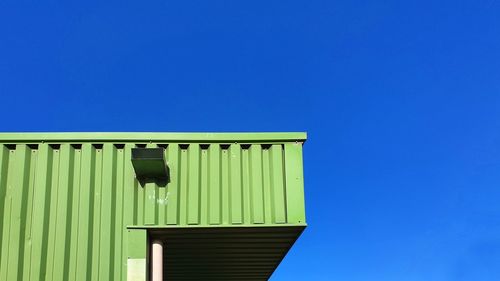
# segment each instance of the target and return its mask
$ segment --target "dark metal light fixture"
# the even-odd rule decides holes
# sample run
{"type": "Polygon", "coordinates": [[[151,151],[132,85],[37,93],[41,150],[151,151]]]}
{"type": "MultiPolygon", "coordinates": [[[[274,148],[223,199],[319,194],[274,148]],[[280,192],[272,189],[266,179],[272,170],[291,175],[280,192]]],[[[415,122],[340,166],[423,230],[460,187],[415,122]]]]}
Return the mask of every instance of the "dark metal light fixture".
{"type": "Polygon", "coordinates": [[[165,157],[164,148],[132,148],[132,159],[131,159],[136,175],[137,179],[142,183],[150,181],[161,182],[168,182],[168,168],[166,164],[165,157]]]}

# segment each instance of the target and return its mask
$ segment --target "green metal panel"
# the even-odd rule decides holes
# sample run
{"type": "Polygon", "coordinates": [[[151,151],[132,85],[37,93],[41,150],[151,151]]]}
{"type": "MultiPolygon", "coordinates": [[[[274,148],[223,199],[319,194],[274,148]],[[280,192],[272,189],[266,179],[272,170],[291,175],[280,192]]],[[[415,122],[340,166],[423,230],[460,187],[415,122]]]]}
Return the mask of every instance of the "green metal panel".
{"type": "Polygon", "coordinates": [[[127,276],[127,278],[116,278],[116,280],[139,281],[146,281],[148,273],[147,272],[147,248],[143,245],[146,245],[147,241],[147,231],[143,229],[129,229],[127,235],[127,239],[128,243],[126,244],[127,250],[126,262],[127,266],[127,272],[122,275],[127,276]]]}
{"type": "Polygon", "coordinates": [[[42,142],[80,142],[84,141],[95,142],[125,142],[129,141],[136,142],[191,142],[197,143],[220,142],[254,142],[258,143],[275,142],[306,141],[306,133],[299,132],[295,133],[163,133],[147,132],[143,133],[129,132],[124,132],[102,133],[97,133],[0,133],[1,139],[5,141],[42,142]]]}
{"type": "MultiPolygon", "coordinates": [[[[131,241],[130,229],[177,229],[219,228],[232,234],[230,229],[281,228],[290,237],[297,237],[306,224],[305,217],[302,162],[302,145],[306,138],[305,133],[1,133],[0,138],[0,239],[0,280],[126,280],[131,241]],[[167,186],[159,186],[152,181],[142,185],[136,180],[131,161],[131,150],[135,147],[164,147],[170,176],[167,186]]],[[[275,255],[270,269],[275,268],[295,239],[291,239],[280,255],[275,255]]],[[[268,276],[272,271],[267,270],[257,276],[268,276]]],[[[253,233],[258,236],[267,231],[253,233]]]]}

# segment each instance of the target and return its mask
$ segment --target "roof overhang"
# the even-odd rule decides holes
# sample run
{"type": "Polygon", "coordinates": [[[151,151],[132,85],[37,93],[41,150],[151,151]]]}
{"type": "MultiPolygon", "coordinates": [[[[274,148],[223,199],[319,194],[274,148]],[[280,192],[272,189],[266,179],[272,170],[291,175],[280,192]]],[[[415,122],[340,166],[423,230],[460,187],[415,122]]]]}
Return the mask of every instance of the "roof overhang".
{"type": "Polygon", "coordinates": [[[304,230],[305,226],[274,226],[272,227],[235,227],[213,228],[153,228],[148,230],[150,239],[161,239],[164,245],[164,280],[268,280],[296,240],[304,230]]]}

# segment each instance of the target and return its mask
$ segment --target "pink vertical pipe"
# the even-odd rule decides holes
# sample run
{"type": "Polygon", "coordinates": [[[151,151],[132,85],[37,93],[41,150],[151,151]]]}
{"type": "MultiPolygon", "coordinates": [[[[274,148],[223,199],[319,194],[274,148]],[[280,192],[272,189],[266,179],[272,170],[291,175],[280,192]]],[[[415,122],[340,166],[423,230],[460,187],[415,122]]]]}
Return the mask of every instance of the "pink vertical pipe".
{"type": "Polygon", "coordinates": [[[152,244],[151,259],[151,280],[154,281],[163,281],[163,242],[160,240],[154,240],[152,244]]]}

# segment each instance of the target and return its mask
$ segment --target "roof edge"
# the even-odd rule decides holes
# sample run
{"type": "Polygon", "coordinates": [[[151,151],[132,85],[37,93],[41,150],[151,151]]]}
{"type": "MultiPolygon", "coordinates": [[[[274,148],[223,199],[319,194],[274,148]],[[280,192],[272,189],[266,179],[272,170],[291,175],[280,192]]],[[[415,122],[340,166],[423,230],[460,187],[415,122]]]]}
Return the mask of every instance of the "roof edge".
{"type": "Polygon", "coordinates": [[[305,141],[307,138],[307,132],[258,132],[254,133],[250,132],[240,133],[201,133],[161,132],[63,132],[47,132],[41,133],[19,132],[13,133],[0,133],[0,142],[67,142],[90,141],[116,142],[123,141],[164,141],[187,142],[265,142],[288,141],[305,141]]]}

